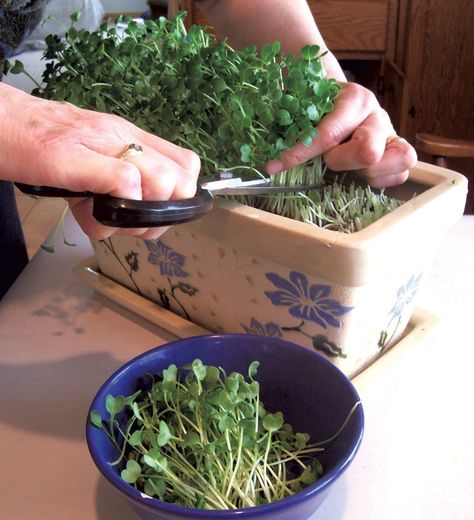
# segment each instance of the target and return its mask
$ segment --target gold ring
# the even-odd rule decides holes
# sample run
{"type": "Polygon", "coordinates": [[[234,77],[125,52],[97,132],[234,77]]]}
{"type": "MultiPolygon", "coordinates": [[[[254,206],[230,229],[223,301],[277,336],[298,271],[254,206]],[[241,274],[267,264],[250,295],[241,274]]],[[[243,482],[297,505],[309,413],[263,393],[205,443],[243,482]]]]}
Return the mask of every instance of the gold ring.
{"type": "Polygon", "coordinates": [[[392,142],[396,141],[400,141],[402,138],[397,135],[392,135],[394,136],[389,136],[386,140],[386,145],[387,145],[392,142]]]}
{"type": "Polygon", "coordinates": [[[122,160],[126,160],[132,157],[140,155],[143,153],[143,148],[139,145],[134,143],[130,143],[132,144],[127,145],[118,157],[118,158],[122,160]]]}

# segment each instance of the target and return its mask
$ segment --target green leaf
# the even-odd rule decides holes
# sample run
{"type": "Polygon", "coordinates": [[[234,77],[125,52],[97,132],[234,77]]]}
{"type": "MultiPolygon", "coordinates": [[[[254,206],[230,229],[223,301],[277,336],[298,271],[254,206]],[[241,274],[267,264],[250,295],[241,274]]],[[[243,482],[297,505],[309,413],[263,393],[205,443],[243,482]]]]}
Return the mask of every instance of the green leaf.
{"type": "Polygon", "coordinates": [[[226,414],[221,417],[218,423],[218,427],[220,432],[231,431],[235,426],[235,422],[232,416],[226,414]]]}
{"type": "Polygon", "coordinates": [[[327,113],[331,112],[334,108],[334,103],[331,101],[326,101],[326,102],[320,105],[320,109],[322,113],[327,113]]]}
{"type": "Polygon", "coordinates": [[[132,405],[132,409],[134,414],[137,419],[143,422],[143,418],[140,412],[137,402],[133,402],[132,405]]]}
{"type": "Polygon", "coordinates": [[[214,92],[219,93],[223,92],[228,89],[228,87],[224,79],[220,77],[218,77],[213,79],[212,84],[212,85],[214,92]]]}
{"type": "Polygon", "coordinates": [[[285,143],[285,142],[282,138],[278,138],[275,144],[277,150],[282,151],[288,149],[288,147],[285,143]]]}
{"type": "Polygon", "coordinates": [[[184,443],[187,447],[191,447],[196,446],[201,444],[201,441],[199,435],[195,432],[189,431],[191,432],[187,432],[184,438],[184,443]]]}
{"type": "Polygon", "coordinates": [[[207,388],[211,388],[215,387],[220,377],[220,372],[218,368],[214,366],[207,366],[206,375],[206,376],[203,382],[204,382],[207,388]]]}
{"type": "Polygon", "coordinates": [[[284,420],[282,414],[278,412],[275,414],[268,413],[263,419],[263,426],[266,430],[270,432],[274,432],[280,429],[284,425],[284,420]]]}
{"type": "Polygon", "coordinates": [[[283,109],[280,109],[277,113],[277,120],[279,124],[283,126],[287,126],[292,124],[293,120],[290,114],[287,110],[283,109]]]}
{"type": "Polygon", "coordinates": [[[152,448],[148,453],[143,456],[143,460],[147,465],[156,470],[161,471],[165,470],[168,466],[168,462],[166,458],[161,453],[158,449],[152,448]]]}
{"type": "Polygon", "coordinates": [[[141,394],[141,390],[137,390],[137,391],[130,395],[126,397],[125,396],[124,403],[126,405],[131,406],[134,400],[141,394]]]}
{"type": "Polygon", "coordinates": [[[74,12],[70,15],[70,19],[73,23],[79,21],[79,20],[81,16],[81,12],[77,11],[75,12],[74,12]]]}
{"type": "Polygon", "coordinates": [[[301,450],[305,448],[310,439],[310,436],[306,433],[296,433],[295,438],[296,442],[296,446],[298,450],[301,450]]]}
{"type": "Polygon", "coordinates": [[[229,139],[232,134],[232,130],[229,124],[227,123],[223,123],[217,127],[218,137],[224,140],[229,139]]]}
{"type": "Polygon", "coordinates": [[[317,130],[316,129],[311,127],[311,128],[306,129],[300,136],[300,140],[302,141],[305,146],[309,147],[312,145],[313,141],[317,134],[317,130]]]}
{"type": "Polygon", "coordinates": [[[192,369],[195,376],[198,381],[201,381],[205,379],[206,375],[206,367],[202,362],[201,360],[197,359],[192,362],[192,369]]]}
{"type": "Polygon", "coordinates": [[[169,428],[167,424],[164,420],[161,420],[159,426],[159,430],[160,432],[157,438],[157,442],[160,447],[167,445],[170,440],[172,436],[169,428]]]}
{"type": "Polygon", "coordinates": [[[15,60],[14,65],[10,67],[9,67],[8,71],[13,74],[17,74],[24,73],[25,71],[24,66],[22,62],[18,60],[15,60]]]}
{"type": "Polygon", "coordinates": [[[299,107],[299,103],[298,99],[294,96],[287,94],[285,95],[284,95],[280,101],[280,106],[285,109],[292,115],[293,115],[297,112],[299,107]]]}
{"type": "Polygon", "coordinates": [[[253,398],[257,397],[260,391],[260,386],[258,382],[259,381],[253,381],[249,386],[248,388],[250,393],[253,398]]]}
{"type": "Polygon", "coordinates": [[[238,373],[234,372],[227,377],[227,378],[225,382],[225,387],[229,392],[233,397],[237,392],[239,388],[242,377],[242,375],[238,373]]]}
{"type": "Polygon", "coordinates": [[[238,424],[239,429],[242,429],[246,435],[248,435],[250,438],[254,436],[255,432],[256,424],[255,425],[256,422],[254,417],[250,418],[241,419],[238,424]]]}
{"type": "Polygon", "coordinates": [[[300,53],[302,58],[307,60],[311,60],[315,58],[319,54],[320,50],[320,47],[316,45],[306,45],[301,49],[300,53]]]}
{"type": "Polygon", "coordinates": [[[90,420],[92,424],[98,428],[103,428],[102,419],[102,418],[99,412],[95,410],[92,410],[90,413],[90,420]]]}
{"type": "Polygon", "coordinates": [[[317,108],[314,104],[310,104],[306,109],[307,114],[309,119],[312,121],[313,121],[317,120],[319,116],[317,108]]]}
{"type": "Polygon", "coordinates": [[[128,441],[130,445],[135,446],[136,446],[142,443],[142,431],[140,430],[136,430],[129,436],[128,441]]]}
{"type": "Polygon", "coordinates": [[[141,467],[135,460],[131,459],[127,461],[126,468],[121,471],[121,478],[126,482],[130,484],[134,484],[140,476],[141,472],[141,467]]]}
{"type": "Polygon", "coordinates": [[[117,396],[115,397],[109,394],[106,398],[106,409],[112,417],[119,413],[123,410],[125,403],[125,398],[122,396],[117,396]]]}
{"type": "Polygon", "coordinates": [[[256,374],[260,365],[260,362],[258,361],[253,361],[249,366],[248,370],[248,374],[250,378],[253,378],[256,374]]]}
{"type": "Polygon", "coordinates": [[[308,464],[300,476],[300,478],[301,482],[302,482],[308,486],[313,484],[317,481],[317,477],[315,471],[308,464]]]}
{"type": "Polygon", "coordinates": [[[320,78],[324,76],[324,69],[321,60],[312,60],[307,66],[307,67],[306,71],[311,75],[317,78],[320,78]]]}
{"type": "Polygon", "coordinates": [[[276,57],[280,50],[281,45],[279,42],[275,42],[271,44],[267,44],[263,45],[260,51],[260,55],[262,59],[266,62],[270,62],[271,61],[276,57]]]}
{"type": "Polygon", "coordinates": [[[260,100],[256,104],[256,113],[261,123],[266,126],[271,124],[275,120],[271,108],[271,106],[260,100]]]}
{"type": "Polygon", "coordinates": [[[304,79],[300,79],[292,78],[288,80],[288,89],[296,95],[300,97],[300,96],[304,96],[306,93],[307,87],[307,83],[304,79]]]}
{"type": "Polygon", "coordinates": [[[227,412],[232,410],[235,406],[236,403],[234,401],[231,395],[228,391],[224,390],[221,390],[218,395],[217,402],[217,403],[221,408],[223,410],[227,412]]]}
{"type": "Polygon", "coordinates": [[[245,163],[250,161],[251,149],[250,145],[246,144],[245,144],[240,147],[241,157],[240,156],[241,161],[245,163]]]}
{"type": "Polygon", "coordinates": [[[170,364],[167,368],[162,371],[163,379],[164,382],[171,383],[175,383],[177,380],[177,368],[175,364],[170,364]]]}
{"type": "Polygon", "coordinates": [[[149,478],[145,483],[144,488],[144,493],[151,497],[156,496],[161,500],[164,500],[166,489],[166,482],[157,478],[149,478]]]}
{"type": "Polygon", "coordinates": [[[55,247],[52,245],[50,245],[42,244],[40,248],[49,253],[55,253],[55,247]]]}

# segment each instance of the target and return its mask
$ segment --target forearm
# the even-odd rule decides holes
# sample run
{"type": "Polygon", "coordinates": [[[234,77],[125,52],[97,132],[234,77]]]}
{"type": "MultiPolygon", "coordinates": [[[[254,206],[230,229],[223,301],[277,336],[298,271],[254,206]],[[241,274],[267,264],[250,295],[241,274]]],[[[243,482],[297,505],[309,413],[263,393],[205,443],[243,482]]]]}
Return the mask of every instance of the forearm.
{"type": "Polygon", "coordinates": [[[0,156],[2,160],[0,166],[0,179],[5,180],[17,180],[17,173],[15,156],[17,153],[15,150],[19,140],[19,136],[17,133],[17,126],[16,122],[18,114],[24,102],[28,95],[23,92],[5,84],[0,81],[0,156]]]}
{"type": "MultiPolygon", "coordinates": [[[[317,26],[306,0],[202,0],[197,4],[219,35],[227,37],[231,45],[237,48],[242,48],[247,45],[254,44],[261,46],[266,43],[273,43],[276,39],[282,44],[283,52],[290,52],[298,55],[301,48],[308,44],[317,44],[323,50],[328,50],[317,26]]],[[[333,55],[329,52],[323,59],[328,75],[341,81],[345,81],[345,77],[339,64],[333,55]]]]}

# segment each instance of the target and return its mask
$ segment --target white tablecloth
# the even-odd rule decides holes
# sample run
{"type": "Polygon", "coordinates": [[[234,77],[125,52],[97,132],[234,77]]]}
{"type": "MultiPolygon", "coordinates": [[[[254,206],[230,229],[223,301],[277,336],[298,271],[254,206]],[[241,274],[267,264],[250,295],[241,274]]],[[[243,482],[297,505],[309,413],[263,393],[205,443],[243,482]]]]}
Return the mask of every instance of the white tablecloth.
{"type": "MultiPolygon", "coordinates": [[[[89,242],[70,218],[67,223],[68,238],[77,243],[76,248],[60,245],[56,254],[38,253],[0,304],[0,443],[2,450],[0,469],[0,518],[19,520],[131,520],[137,518],[120,499],[115,497],[92,463],[85,443],[84,432],[87,409],[95,392],[107,376],[124,362],[143,351],[174,338],[169,334],[97,294],[74,277],[71,268],[92,254],[89,242]]],[[[374,376],[359,388],[366,416],[366,430],[362,445],[355,459],[314,518],[321,520],[466,520],[474,518],[474,425],[473,412],[474,386],[472,373],[474,344],[470,321],[474,319],[471,300],[474,289],[474,217],[466,215],[446,237],[418,298],[418,305],[435,311],[440,316],[440,323],[430,340],[406,353],[397,363],[374,376]]]]}

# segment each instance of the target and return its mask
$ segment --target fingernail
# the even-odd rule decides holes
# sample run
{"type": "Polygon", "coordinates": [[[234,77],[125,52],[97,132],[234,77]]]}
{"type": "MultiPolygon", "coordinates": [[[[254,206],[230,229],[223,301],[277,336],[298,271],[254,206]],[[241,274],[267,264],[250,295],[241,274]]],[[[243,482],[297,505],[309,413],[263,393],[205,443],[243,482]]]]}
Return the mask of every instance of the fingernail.
{"type": "Polygon", "coordinates": [[[284,170],[284,165],[282,161],[276,160],[274,160],[269,162],[266,169],[267,169],[268,174],[272,175],[280,172],[284,170]]]}

